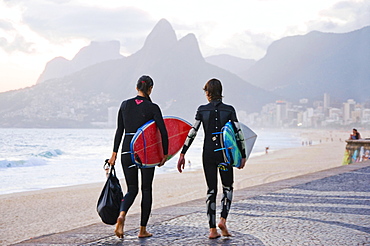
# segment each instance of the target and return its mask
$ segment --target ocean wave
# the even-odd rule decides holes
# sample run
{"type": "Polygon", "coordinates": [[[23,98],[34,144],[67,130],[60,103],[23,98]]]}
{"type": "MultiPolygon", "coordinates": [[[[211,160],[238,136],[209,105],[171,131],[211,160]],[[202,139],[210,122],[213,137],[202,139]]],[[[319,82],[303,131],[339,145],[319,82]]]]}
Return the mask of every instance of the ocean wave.
{"type": "Polygon", "coordinates": [[[0,160],[0,168],[5,168],[22,167],[28,167],[46,165],[47,163],[47,162],[41,158],[33,157],[30,158],[26,160],[0,160]]]}
{"type": "Polygon", "coordinates": [[[58,156],[63,154],[63,152],[59,149],[55,149],[53,150],[45,151],[38,154],[36,156],[47,158],[57,157],[58,156]]]}

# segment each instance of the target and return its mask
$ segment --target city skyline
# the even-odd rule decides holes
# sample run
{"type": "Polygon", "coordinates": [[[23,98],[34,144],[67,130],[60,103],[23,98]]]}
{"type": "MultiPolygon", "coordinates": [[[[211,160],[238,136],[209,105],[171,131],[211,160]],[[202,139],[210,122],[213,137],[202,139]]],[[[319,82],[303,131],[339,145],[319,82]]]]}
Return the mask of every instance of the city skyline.
{"type": "Polygon", "coordinates": [[[330,93],[324,93],[322,100],[316,100],[311,102],[307,99],[303,98],[297,104],[284,100],[279,100],[265,105],[259,113],[246,114],[242,112],[238,112],[242,115],[242,121],[244,121],[252,126],[273,127],[303,127],[307,128],[334,127],[338,127],[354,125],[366,127],[370,127],[370,102],[357,102],[353,99],[348,99],[340,104],[342,105],[338,109],[338,104],[337,102],[334,108],[330,101],[330,93]]]}

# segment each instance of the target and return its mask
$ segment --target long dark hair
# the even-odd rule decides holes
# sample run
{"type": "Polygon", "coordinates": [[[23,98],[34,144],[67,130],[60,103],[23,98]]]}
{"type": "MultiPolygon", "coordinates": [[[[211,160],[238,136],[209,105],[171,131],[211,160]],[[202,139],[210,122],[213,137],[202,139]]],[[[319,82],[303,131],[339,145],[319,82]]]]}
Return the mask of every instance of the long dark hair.
{"type": "Polygon", "coordinates": [[[138,90],[144,93],[145,97],[151,101],[151,99],[149,95],[149,91],[150,89],[154,84],[153,80],[150,76],[144,75],[138,79],[137,84],[136,86],[138,90]]]}
{"type": "Polygon", "coordinates": [[[358,136],[360,135],[358,131],[356,130],[358,129],[353,128],[353,131],[355,131],[355,135],[356,139],[357,139],[361,138],[358,136]]]}
{"type": "Polygon", "coordinates": [[[222,85],[219,79],[215,78],[208,80],[203,89],[204,91],[208,92],[208,96],[209,96],[211,100],[221,100],[223,96],[222,95],[222,85]]]}

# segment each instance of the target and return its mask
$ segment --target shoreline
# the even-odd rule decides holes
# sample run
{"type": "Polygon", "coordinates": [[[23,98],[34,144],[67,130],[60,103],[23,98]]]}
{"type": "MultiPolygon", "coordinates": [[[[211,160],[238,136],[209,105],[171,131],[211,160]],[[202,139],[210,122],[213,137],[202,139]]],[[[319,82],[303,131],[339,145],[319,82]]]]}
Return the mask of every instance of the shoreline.
{"type": "MultiPolygon", "coordinates": [[[[0,220],[0,244],[9,244],[19,242],[31,238],[47,234],[60,232],[101,222],[96,210],[96,203],[105,182],[53,188],[41,190],[14,193],[0,195],[0,209],[2,213],[0,220]],[[23,232],[18,233],[21,227],[23,232]]],[[[328,169],[334,167],[341,166],[345,147],[344,140],[348,138],[348,132],[336,132],[336,141],[323,141],[319,144],[279,150],[270,152],[267,154],[250,158],[247,162],[246,167],[242,170],[235,169],[235,179],[234,188],[236,192],[240,189],[328,169]],[[339,141],[339,137],[344,141],[339,141]]],[[[156,174],[153,184],[153,209],[174,205],[182,202],[206,197],[206,186],[202,169],[194,170],[185,169],[182,174],[176,173],[156,174]]],[[[314,132],[303,132],[313,140],[328,136],[328,132],[314,130],[314,132]]],[[[141,194],[139,194],[129,212],[131,214],[140,212],[140,206],[141,194]]],[[[126,189],[124,179],[120,179],[123,193],[126,189]]],[[[363,136],[370,135],[364,131],[363,136]]]]}

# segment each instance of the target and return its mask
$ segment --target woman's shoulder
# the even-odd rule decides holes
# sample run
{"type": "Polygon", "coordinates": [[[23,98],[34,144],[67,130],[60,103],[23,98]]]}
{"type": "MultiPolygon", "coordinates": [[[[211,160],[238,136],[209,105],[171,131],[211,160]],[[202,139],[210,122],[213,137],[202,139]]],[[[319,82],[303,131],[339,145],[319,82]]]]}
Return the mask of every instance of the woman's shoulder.
{"type": "Polygon", "coordinates": [[[149,100],[145,100],[145,107],[150,111],[161,111],[161,110],[158,104],[155,103],[149,100]]]}
{"type": "Polygon", "coordinates": [[[235,111],[235,110],[234,106],[233,106],[229,104],[221,103],[220,105],[223,109],[231,111],[235,111]]]}
{"type": "Polygon", "coordinates": [[[120,105],[121,108],[126,106],[126,105],[132,101],[134,101],[135,98],[130,98],[125,100],[124,99],[121,103],[121,107],[120,105]]]}
{"type": "MultiPolygon", "coordinates": [[[[222,102],[217,105],[217,107],[218,109],[223,110],[231,111],[235,111],[235,108],[231,105],[226,104],[222,102]]],[[[212,110],[216,107],[211,103],[207,103],[209,104],[200,105],[198,108],[198,111],[208,110],[212,110]]]]}
{"type": "Polygon", "coordinates": [[[211,106],[211,105],[209,102],[208,104],[200,105],[197,110],[200,111],[205,110],[209,110],[211,106]]]}
{"type": "Polygon", "coordinates": [[[128,99],[123,101],[122,101],[120,105],[120,107],[121,109],[125,107],[126,104],[127,106],[127,103],[128,99]]]}

